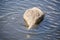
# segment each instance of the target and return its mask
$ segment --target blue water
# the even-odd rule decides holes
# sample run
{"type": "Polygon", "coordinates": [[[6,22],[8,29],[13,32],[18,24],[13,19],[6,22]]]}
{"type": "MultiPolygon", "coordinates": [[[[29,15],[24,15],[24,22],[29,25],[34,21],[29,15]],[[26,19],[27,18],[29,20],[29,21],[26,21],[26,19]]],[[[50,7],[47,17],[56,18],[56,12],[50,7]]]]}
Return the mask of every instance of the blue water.
{"type": "Polygon", "coordinates": [[[0,0],[0,40],[60,40],[60,0],[0,0]],[[23,15],[25,11],[26,10],[30,8],[32,8],[33,7],[37,7],[41,9],[45,14],[44,20],[40,23],[42,24],[39,24],[38,28],[33,30],[28,31],[25,27],[23,17],[23,15]]]}

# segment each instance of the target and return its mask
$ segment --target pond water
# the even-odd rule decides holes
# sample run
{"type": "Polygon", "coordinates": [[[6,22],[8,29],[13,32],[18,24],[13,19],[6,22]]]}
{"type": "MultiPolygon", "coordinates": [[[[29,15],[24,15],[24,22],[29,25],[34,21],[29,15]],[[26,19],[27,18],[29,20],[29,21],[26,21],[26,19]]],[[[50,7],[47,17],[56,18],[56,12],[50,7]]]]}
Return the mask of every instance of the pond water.
{"type": "Polygon", "coordinates": [[[0,40],[60,40],[60,0],[0,0],[0,40]],[[39,24],[38,28],[31,30],[28,31],[25,27],[23,17],[23,15],[25,11],[26,10],[30,8],[32,8],[33,7],[37,7],[41,9],[45,14],[44,20],[40,23],[42,24],[39,24]]]}

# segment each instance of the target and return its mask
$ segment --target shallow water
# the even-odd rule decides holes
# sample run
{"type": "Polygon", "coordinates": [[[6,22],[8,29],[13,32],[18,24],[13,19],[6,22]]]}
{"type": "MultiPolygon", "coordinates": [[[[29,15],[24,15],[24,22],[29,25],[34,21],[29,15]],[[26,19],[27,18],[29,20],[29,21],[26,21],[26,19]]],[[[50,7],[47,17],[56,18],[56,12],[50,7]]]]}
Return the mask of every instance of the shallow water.
{"type": "Polygon", "coordinates": [[[0,40],[59,40],[60,38],[60,0],[0,0],[0,40]],[[23,15],[26,9],[32,8],[33,7],[37,7],[41,9],[45,14],[44,20],[42,22],[38,27],[37,29],[31,30],[28,31],[25,27],[23,19],[23,15]]]}

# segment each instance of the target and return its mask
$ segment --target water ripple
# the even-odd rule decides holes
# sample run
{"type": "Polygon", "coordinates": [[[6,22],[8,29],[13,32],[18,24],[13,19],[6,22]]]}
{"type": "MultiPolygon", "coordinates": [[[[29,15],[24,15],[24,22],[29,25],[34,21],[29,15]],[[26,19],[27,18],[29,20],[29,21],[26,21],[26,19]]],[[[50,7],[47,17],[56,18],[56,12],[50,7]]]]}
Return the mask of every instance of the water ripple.
{"type": "Polygon", "coordinates": [[[33,40],[56,40],[60,38],[59,34],[60,36],[59,32],[60,34],[60,29],[59,31],[60,27],[59,29],[60,25],[60,17],[59,19],[60,15],[60,1],[58,0],[1,0],[0,3],[0,34],[3,34],[1,35],[0,36],[1,36],[1,40],[2,39],[6,38],[6,40],[16,40],[14,39],[21,40],[19,39],[23,40],[31,38],[29,39],[33,40]],[[23,15],[25,11],[26,10],[30,8],[32,8],[33,7],[37,7],[41,9],[45,14],[44,20],[41,22],[42,23],[38,25],[38,28],[29,30],[29,32],[25,26],[23,18],[23,15]],[[28,35],[27,36],[27,34],[28,34],[28,35]],[[7,35],[7,36],[6,37],[6,35],[7,35]],[[26,37],[27,37],[27,38],[26,39],[26,37]]]}

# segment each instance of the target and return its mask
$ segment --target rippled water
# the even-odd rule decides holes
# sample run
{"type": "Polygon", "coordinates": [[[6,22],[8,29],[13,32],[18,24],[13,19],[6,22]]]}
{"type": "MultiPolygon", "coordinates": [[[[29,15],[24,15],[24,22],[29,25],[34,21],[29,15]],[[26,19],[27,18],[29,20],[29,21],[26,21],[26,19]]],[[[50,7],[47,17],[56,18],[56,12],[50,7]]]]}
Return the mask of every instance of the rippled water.
{"type": "Polygon", "coordinates": [[[60,40],[60,0],[0,0],[0,40],[60,40]],[[26,9],[32,8],[33,7],[37,7],[41,9],[45,14],[44,20],[42,22],[39,26],[39,28],[32,30],[28,31],[25,27],[23,19],[23,15],[26,9]]]}

